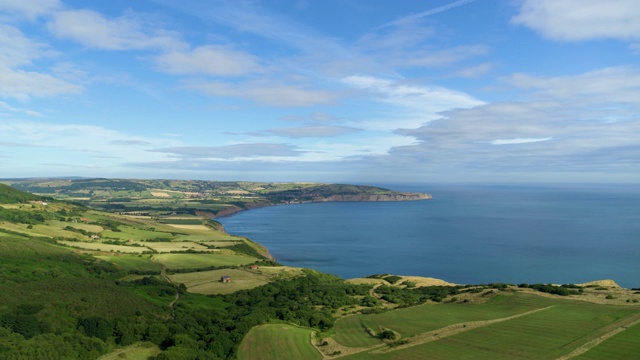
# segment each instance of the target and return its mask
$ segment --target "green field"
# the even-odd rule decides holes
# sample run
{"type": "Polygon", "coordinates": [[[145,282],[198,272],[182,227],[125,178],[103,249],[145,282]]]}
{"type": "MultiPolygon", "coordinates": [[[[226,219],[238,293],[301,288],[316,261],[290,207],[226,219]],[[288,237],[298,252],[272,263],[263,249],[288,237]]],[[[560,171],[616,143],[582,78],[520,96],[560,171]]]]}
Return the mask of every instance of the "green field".
{"type": "Polygon", "coordinates": [[[494,298],[485,303],[479,304],[454,304],[448,303],[431,305],[427,304],[373,315],[355,315],[339,319],[336,323],[336,333],[335,340],[340,344],[351,347],[369,346],[379,344],[379,340],[368,335],[364,327],[368,327],[378,333],[380,327],[392,329],[404,337],[441,328],[446,326],[467,321],[479,321],[505,317],[548,306],[552,301],[533,295],[502,295],[494,298]]]}
{"type": "Polygon", "coordinates": [[[312,331],[308,329],[282,324],[268,324],[252,328],[242,341],[238,351],[238,359],[256,360],[260,359],[267,360],[275,360],[322,359],[321,354],[310,344],[312,331]]]}
{"type": "Polygon", "coordinates": [[[220,267],[221,266],[244,265],[254,262],[256,259],[245,256],[214,253],[209,254],[162,254],[154,255],[153,259],[171,269],[191,269],[204,268],[212,266],[220,267]]]}
{"type": "MultiPolygon", "coordinates": [[[[400,332],[409,342],[405,347],[391,348],[383,347],[387,352],[363,352],[346,357],[348,359],[410,359],[423,357],[427,354],[433,359],[554,359],[567,354],[595,339],[625,324],[630,317],[638,314],[638,307],[591,304],[587,302],[546,298],[533,295],[500,296],[484,304],[449,304],[420,306],[369,316],[359,320],[367,326],[381,326],[400,332]],[[444,326],[469,323],[469,331],[459,327],[457,332],[444,326]],[[512,315],[529,311],[536,308],[542,310],[514,318],[504,319],[512,315]],[[501,322],[474,324],[470,322],[503,318],[501,322]],[[434,330],[441,333],[430,338],[417,332],[427,333],[434,330]],[[414,320],[408,319],[410,314],[414,314],[414,320]]],[[[359,331],[348,318],[338,320],[335,339],[344,345],[357,346],[370,346],[376,343],[363,341],[361,336],[355,336],[359,331]]],[[[635,327],[630,331],[624,332],[609,340],[608,347],[615,347],[617,343],[626,344],[626,348],[619,350],[623,356],[639,346],[627,343],[639,329],[635,327]]],[[[607,351],[605,346],[599,351],[597,347],[590,351],[596,359],[607,351]]]]}
{"type": "Polygon", "coordinates": [[[223,269],[217,270],[197,272],[185,273],[169,275],[169,278],[175,283],[182,283],[186,285],[189,292],[207,295],[216,294],[229,294],[240,290],[251,289],[266,284],[270,281],[268,277],[249,270],[237,269],[223,269]],[[223,284],[220,280],[222,276],[231,276],[231,282],[223,284]]]}
{"type": "Polygon", "coordinates": [[[160,253],[164,253],[174,251],[181,251],[192,250],[204,252],[214,252],[218,250],[208,248],[199,244],[192,242],[185,241],[183,242],[144,242],[143,244],[147,247],[155,251],[160,253]]]}
{"type": "Polygon", "coordinates": [[[116,245],[100,243],[79,242],[67,241],[59,241],[58,243],[71,247],[76,248],[87,250],[100,251],[112,252],[129,253],[141,253],[145,251],[150,251],[148,248],[140,246],[141,247],[116,245]]]}
{"type": "Polygon", "coordinates": [[[151,261],[151,255],[117,255],[115,256],[96,256],[96,257],[110,262],[123,269],[127,271],[156,272],[158,273],[162,270],[162,266],[155,262],[151,261]]]}
{"type": "Polygon", "coordinates": [[[639,323],[605,340],[595,347],[583,354],[576,357],[575,360],[586,360],[611,359],[632,359],[638,357],[640,353],[640,323],[639,323]]]}

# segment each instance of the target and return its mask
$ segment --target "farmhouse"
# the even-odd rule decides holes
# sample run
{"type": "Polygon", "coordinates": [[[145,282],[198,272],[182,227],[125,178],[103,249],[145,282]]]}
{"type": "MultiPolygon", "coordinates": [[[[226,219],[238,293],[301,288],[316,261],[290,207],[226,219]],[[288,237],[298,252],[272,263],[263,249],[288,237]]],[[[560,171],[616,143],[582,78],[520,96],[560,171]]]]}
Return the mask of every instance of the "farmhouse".
{"type": "Polygon", "coordinates": [[[230,283],[231,281],[231,277],[226,275],[221,277],[220,281],[224,283],[230,283]]]}
{"type": "Polygon", "coordinates": [[[250,267],[250,269],[255,270],[259,269],[259,266],[255,264],[252,264],[250,267]]]}

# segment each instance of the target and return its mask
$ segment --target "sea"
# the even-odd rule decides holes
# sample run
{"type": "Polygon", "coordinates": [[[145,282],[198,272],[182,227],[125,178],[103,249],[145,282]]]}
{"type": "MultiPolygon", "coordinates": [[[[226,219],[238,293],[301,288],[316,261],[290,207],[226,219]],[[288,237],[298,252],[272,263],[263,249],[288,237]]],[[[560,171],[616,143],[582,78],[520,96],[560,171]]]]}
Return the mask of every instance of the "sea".
{"type": "Polygon", "coordinates": [[[640,185],[538,185],[534,186],[449,184],[425,185],[380,185],[394,190],[430,193],[434,199],[423,201],[391,202],[338,202],[283,205],[255,209],[218,219],[229,233],[246,237],[267,247],[272,255],[283,265],[311,268],[347,279],[378,274],[390,274],[432,277],[460,284],[483,284],[501,282],[517,284],[530,283],[574,284],[610,278],[626,288],[640,288],[640,185]]]}

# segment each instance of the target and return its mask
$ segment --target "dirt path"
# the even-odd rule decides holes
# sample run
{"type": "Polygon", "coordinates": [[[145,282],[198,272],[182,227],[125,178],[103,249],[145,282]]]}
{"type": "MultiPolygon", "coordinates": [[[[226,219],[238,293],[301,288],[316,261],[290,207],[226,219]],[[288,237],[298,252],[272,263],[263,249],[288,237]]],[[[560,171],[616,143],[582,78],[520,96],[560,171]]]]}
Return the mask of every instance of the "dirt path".
{"type": "Polygon", "coordinates": [[[623,331],[631,327],[640,323],[640,314],[636,314],[622,320],[617,323],[618,327],[611,331],[590,341],[579,347],[570,353],[557,359],[558,360],[567,360],[585,353],[598,345],[609,338],[614,336],[623,331]]]}

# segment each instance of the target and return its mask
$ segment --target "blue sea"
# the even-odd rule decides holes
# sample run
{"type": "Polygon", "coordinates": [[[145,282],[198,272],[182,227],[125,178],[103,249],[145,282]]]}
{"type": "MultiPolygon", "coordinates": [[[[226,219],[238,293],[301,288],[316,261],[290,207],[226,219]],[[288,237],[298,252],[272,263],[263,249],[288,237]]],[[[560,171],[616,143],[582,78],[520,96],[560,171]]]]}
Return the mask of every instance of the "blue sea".
{"type": "Polygon", "coordinates": [[[473,284],[496,282],[521,283],[578,283],[611,278],[624,287],[640,287],[640,187],[619,185],[601,186],[503,186],[471,185],[387,186],[383,187],[404,191],[426,192],[433,195],[432,201],[317,203],[276,206],[245,211],[220,220],[229,233],[247,237],[265,246],[284,265],[310,268],[348,278],[384,273],[433,277],[456,283],[473,284]]]}

